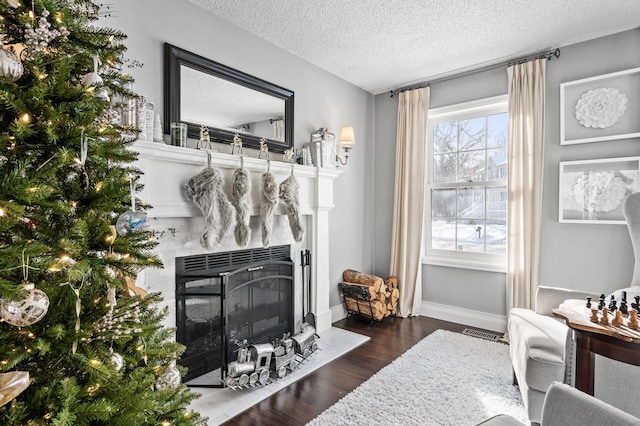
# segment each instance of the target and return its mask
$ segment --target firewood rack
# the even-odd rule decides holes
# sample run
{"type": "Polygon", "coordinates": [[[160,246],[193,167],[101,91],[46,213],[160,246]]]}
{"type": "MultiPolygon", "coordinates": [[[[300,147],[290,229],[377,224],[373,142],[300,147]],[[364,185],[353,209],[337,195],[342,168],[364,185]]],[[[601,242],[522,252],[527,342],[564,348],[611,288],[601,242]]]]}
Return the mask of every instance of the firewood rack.
{"type": "Polygon", "coordinates": [[[368,288],[363,286],[348,284],[350,283],[339,283],[338,286],[339,290],[342,295],[343,303],[347,311],[347,318],[349,318],[353,315],[357,315],[364,319],[370,319],[372,326],[376,321],[374,318],[374,310],[371,301],[371,296],[368,288]],[[350,309],[346,299],[352,299],[356,302],[352,304],[356,306],[357,310],[350,309]],[[363,312],[362,311],[360,302],[365,302],[364,305],[369,307],[369,313],[363,312]]]}

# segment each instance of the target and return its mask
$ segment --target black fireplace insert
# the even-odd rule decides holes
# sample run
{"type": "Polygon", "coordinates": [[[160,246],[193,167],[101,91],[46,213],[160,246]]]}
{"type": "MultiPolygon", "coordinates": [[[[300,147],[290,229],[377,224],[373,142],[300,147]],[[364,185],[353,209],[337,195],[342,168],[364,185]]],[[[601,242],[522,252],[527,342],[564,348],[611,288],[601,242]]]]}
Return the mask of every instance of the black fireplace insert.
{"type": "Polygon", "coordinates": [[[290,245],[269,247],[183,257],[176,258],[176,312],[177,341],[187,347],[179,363],[189,369],[184,381],[187,385],[217,387],[222,386],[227,362],[235,359],[238,342],[246,341],[253,344],[270,342],[294,330],[294,264],[290,256],[290,245]]]}

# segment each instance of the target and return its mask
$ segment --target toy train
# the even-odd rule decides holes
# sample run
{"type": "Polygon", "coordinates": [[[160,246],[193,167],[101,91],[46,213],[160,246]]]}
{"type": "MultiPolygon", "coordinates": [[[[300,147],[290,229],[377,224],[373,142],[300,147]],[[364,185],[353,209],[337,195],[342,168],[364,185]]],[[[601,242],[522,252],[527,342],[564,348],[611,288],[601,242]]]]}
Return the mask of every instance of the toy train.
{"type": "Polygon", "coordinates": [[[282,339],[278,339],[272,343],[257,344],[249,345],[246,340],[237,343],[239,347],[237,360],[228,363],[224,383],[226,387],[237,388],[267,384],[270,378],[282,378],[289,372],[294,370],[299,365],[301,356],[302,362],[317,350],[317,343],[315,339],[315,328],[307,323],[303,323],[299,334],[289,337],[287,332],[282,339]]]}

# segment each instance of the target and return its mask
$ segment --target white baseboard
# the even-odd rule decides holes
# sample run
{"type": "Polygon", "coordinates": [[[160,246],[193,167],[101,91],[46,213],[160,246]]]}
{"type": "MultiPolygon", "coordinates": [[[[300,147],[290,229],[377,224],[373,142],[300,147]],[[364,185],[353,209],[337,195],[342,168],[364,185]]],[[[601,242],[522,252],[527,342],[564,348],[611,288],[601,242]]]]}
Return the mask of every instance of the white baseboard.
{"type": "Polygon", "coordinates": [[[347,312],[345,306],[344,308],[344,304],[339,304],[341,305],[336,305],[330,308],[331,310],[331,322],[334,323],[338,321],[347,317],[347,312]]]}
{"type": "Polygon", "coordinates": [[[506,331],[507,321],[507,316],[499,315],[478,311],[425,301],[423,301],[421,307],[421,311],[420,315],[438,319],[457,323],[502,333],[506,331]]]}

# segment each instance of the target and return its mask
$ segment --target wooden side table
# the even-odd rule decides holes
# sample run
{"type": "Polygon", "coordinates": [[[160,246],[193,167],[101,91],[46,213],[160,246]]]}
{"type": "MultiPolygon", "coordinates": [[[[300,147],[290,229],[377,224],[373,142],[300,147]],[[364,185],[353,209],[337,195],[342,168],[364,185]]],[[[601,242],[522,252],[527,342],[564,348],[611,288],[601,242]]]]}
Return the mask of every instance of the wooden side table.
{"type": "Polygon", "coordinates": [[[565,320],[566,324],[576,333],[576,388],[590,395],[594,395],[594,371],[596,354],[618,361],[633,365],[640,366],[640,331],[631,329],[624,325],[617,327],[610,325],[597,324],[590,321],[590,312],[585,306],[585,301],[579,300],[568,300],[552,311],[554,315],[565,320]]]}

